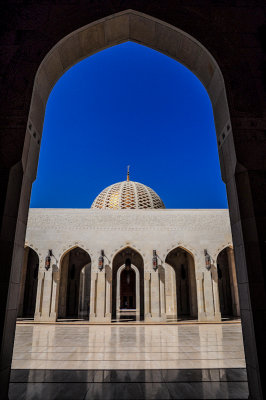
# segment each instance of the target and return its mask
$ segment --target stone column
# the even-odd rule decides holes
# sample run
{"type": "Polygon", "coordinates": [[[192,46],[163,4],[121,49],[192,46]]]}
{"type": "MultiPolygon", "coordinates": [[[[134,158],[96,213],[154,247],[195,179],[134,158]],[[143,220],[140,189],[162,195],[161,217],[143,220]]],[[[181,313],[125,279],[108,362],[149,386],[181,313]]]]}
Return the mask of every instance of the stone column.
{"type": "Polygon", "coordinates": [[[160,302],[160,313],[161,319],[162,321],[166,321],[166,310],[165,291],[165,270],[161,265],[158,270],[159,278],[159,284],[160,302]]]}
{"type": "Polygon", "coordinates": [[[139,321],[140,319],[140,274],[138,268],[134,266],[131,267],[134,267],[136,279],[135,285],[136,299],[136,321],[139,321]]]}
{"type": "Polygon", "coordinates": [[[38,277],[37,289],[36,300],[36,304],[35,309],[34,320],[36,321],[40,320],[40,318],[42,311],[42,305],[43,293],[45,274],[42,268],[41,267],[39,268],[38,277]]]}
{"type": "Polygon", "coordinates": [[[36,304],[34,318],[35,321],[50,322],[55,322],[57,319],[58,308],[59,286],[59,270],[57,265],[55,264],[50,267],[48,271],[45,269],[44,265],[45,255],[40,256],[40,261],[38,277],[38,282],[36,300],[36,304]]]}
{"type": "Polygon", "coordinates": [[[66,317],[66,310],[67,290],[68,276],[69,260],[70,252],[69,252],[64,255],[64,256],[61,262],[60,269],[60,280],[58,289],[59,295],[58,293],[59,304],[59,308],[58,313],[59,317],[64,318],[66,317]]]}
{"type": "Polygon", "coordinates": [[[197,297],[198,317],[198,321],[206,321],[205,305],[204,296],[204,275],[202,271],[198,271],[196,277],[196,281],[197,297]]]}
{"type": "MultiPolygon", "coordinates": [[[[149,283],[149,297],[150,301],[149,306],[149,310],[150,312],[146,314],[146,309],[145,312],[145,320],[157,322],[158,321],[162,321],[166,320],[165,307],[162,310],[162,306],[166,305],[164,300],[162,305],[161,292],[161,282],[159,268],[155,271],[153,270],[148,273],[145,277],[145,282],[146,284],[146,279],[149,283]]],[[[146,302],[146,292],[145,294],[145,304],[146,302]]]]}
{"type": "Polygon", "coordinates": [[[204,296],[205,306],[206,320],[210,321],[214,320],[215,311],[214,306],[213,291],[212,278],[210,269],[209,271],[205,268],[204,273],[203,271],[204,281],[203,287],[204,289],[204,296]]]}
{"type": "Polygon", "coordinates": [[[85,301],[85,293],[86,275],[85,270],[86,272],[86,266],[81,270],[80,274],[79,293],[79,299],[78,316],[79,318],[83,318],[85,317],[84,313],[85,301]]]}
{"type": "Polygon", "coordinates": [[[121,298],[120,294],[121,288],[121,274],[123,270],[125,267],[125,265],[121,265],[118,269],[116,273],[116,319],[118,319],[120,318],[121,308],[121,298]]]}
{"type": "Polygon", "coordinates": [[[105,273],[105,269],[102,269],[104,270],[98,272],[97,275],[97,281],[96,279],[97,284],[97,288],[96,305],[96,317],[98,322],[100,322],[104,321],[105,313],[105,298],[106,294],[105,289],[106,291],[106,284],[105,286],[106,280],[105,273]]]}
{"type": "Polygon", "coordinates": [[[90,318],[89,316],[90,321],[95,319],[96,313],[96,307],[97,283],[97,272],[96,272],[92,270],[91,273],[91,280],[90,299],[90,318]]]}
{"type": "Polygon", "coordinates": [[[52,270],[52,278],[51,297],[51,304],[50,311],[49,320],[56,321],[58,316],[58,310],[59,290],[59,282],[60,284],[59,275],[59,269],[57,265],[53,265],[52,270]]]}
{"type": "Polygon", "coordinates": [[[106,296],[105,301],[106,299],[105,310],[105,318],[107,322],[111,322],[112,312],[112,270],[110,266],[108,265],[105,266],[106,278],[106,296]]]}
{"type": "Polygon", "coordinates": [[[213,289],[213,293],[214,309],[214,320],[217,321],[221,321],[220,303],[219,292],[218,283],[218,279],[217,266],[216,266],[213,264],[211,268],[211,272],[213,289]]]}
{"type": "Polygon", "coordinates": [[[197,317],[197,292],[196,285],[195,270],[194,261],[192,257],[193,256],[188,256],[189,276],[189,283],[190,307],[190,312],[191,316],[196,317],[197,317]]]}
{"type": "Polygon", "coordinates": [[[37,321],[47,322],[52,321],[56,322],[56,315],[53,309],[52,311],[53,296],[56,296],[56,290],[54,290],[53,271],[51,267],[48,271],[44,270],[40,271],[38,282],[36,309],[34,320],[37,321]]]}
{"type": "Polygon", "coordinates": [[[154,321],[159,321],[161,320],[160,311],[160,280],[158,271],[151,270],[151,319],[154,321]]]}
{"type": "Polygon", "coordinates": [[[237,279],[236,274],[235,261],[233,249],[229,247],[227,247],[226,252],[227,250],[227,254],[229,266],[231,293],[232,298],[233,314],[235,316],[240,316],[240,312],[239,297],[237,279]]]}
{"type": "Polygon", "coordinates": [[[145,321],[149,321],[151,318],[151,274],[149,271],[145,271],[144,274],[144,319],[145,321]]]}
{"type": "Polygon", "coordinates": [[[111,270],[109,266],[105,266],[101,271],[92,271],[91,276],[91,293],[90,300],[91,298],[90,315],[90,322],[111,322],[111,283],[112,281],[110,276],[111,274],[111,270]]]}
{"type": "Polygon", "coordinates": [[[165,306],[167,318],[173,319],[177,319],[177,311],[176,286],[176,274],[174,268],[166,263],[165,264],[165,306]]]}
{"type": "Polygon", "coordinates": [[[202,257],[197,263],[200,265],[196,268],[197,272],[196,274],[197,284],[197,289],[198,311],[198,317],[199,321],[220,321],[221,317],[219,303],[219,297],[217,281],[217,269],[213,265],[209,271],[205,267],[205,261],[202,257]],[[199,266],[202,265],[203,267],[199,266]]]}

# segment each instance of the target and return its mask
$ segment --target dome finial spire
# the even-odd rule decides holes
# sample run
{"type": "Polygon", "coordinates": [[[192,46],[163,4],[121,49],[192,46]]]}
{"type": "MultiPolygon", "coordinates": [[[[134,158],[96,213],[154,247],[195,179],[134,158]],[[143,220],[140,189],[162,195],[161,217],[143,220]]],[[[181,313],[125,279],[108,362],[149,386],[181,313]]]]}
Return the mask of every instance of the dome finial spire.
{"type": "Polygon", "coordinates": [[[130,179],[129,172],[130,165],[128,165],[127,168],[127,181],[131,180],[130,179]]]}

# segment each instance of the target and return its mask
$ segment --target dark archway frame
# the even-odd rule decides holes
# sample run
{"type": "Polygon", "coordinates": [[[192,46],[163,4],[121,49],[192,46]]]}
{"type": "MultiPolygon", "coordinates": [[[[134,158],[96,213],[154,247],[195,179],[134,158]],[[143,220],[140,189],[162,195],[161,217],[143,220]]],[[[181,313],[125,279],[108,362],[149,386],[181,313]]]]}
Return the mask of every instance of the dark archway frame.
{"type": "MultiPolygon", "coordinates": [[[[1,295],[2,312],[1,317],[1,379],[3,383],[3,392],[7,392],[15,327],[16,307],[13,300],[18,298],[20,271],[31,188],[36,175],[38,156],[46,101],[53,85],[66,70],[81,59],[112,45],[130,40],[149,46],[181,62],[198,76],[208,91],[213,106],[222,176],[227,188],[237,270],[246,358],[251,397],[262,398],[266,391],[266,383],[261,379],[266,353],[264,342],[264,328],[266,324],[266,299],[264,263],[265,257],[265,193],[265,141],[263,137],[263,88],[261,76],[252,73],[245,60],[252,59],[251,64],[254,68],[262,57],[256,49],[250,58],[251,50],[243,49],[242,43],[236,41],[231,29],[234,19],[230,21],[231,10],[225,8],[224,23],[212,18],[215,9],[200,2],[198,11],[182,5],[173,10],[169,1],[165,3],[165,12],[153,5],[149,10],[139,4],[140,9],[171,23],[167,23],[136,11],[128,10],[106,17],[122,8],[104,6],[100,13],[83,2],[77,6],[71,5],[72,10],[64,14],[63,5],[60,14],[65,16],[64,21],[51,18],[52,25],[47,26],[32,9],[32,16],[39,27],[34,26],[32,32],[45,25],[45,37],[31,35],[33,45],[29,45],[27,39],[23,36],[24,42],[18,40],[25,52],[4,61],[12,67],[7,68],[2,86],[4,90],[1,103],[5,117],[1,119],[2,135],[2,180],[3,188],[1,204],[2,213],[1,240],[1,252],[5,265],[1,295]],[[204,47],[184,31],[189,32],[207,45],[222,67],[229,96],[232,127],[230,121],[223,78],[217,64],[204,47]],[[35,80],[29,118],[26,123],[29,108],[29,101],[34,75],[35,80]],[[36,70],[43,55],[48,52],[36,75],[36,70]],[[77,41],[76,32],[83,32],[83,39],[77,41]],[[85,23],[89,21],[96,21],[85,27],[74,31],[85,23]],[[18,72],[19,79],[15,79],[14,71],[18,72]],[[83,48],[83,55],[78,53],[79,48],[83,48]],[[254,262],[256,262],[256,273],[254,273],[254,262]],[[174,26],[182,27],[182,32],[174,26]],[[56,46],[51,47],[63,37],[56,46]]],[[[263,10],[258,7],[255,14],[248,17],[249,26],[242,17],[243,27],[238,28],[242,38],[247,26],[258,31],[254,47],[260,48],[259,39],[263,31],[259,24],[263,22],[263,10]]],[[[24,23],[18,29],[24,29],[25,18],[12,10],[9,15],[24,23]]],[[[237,17],[241,19],[244,7],[235,7],[237,17]]]]}

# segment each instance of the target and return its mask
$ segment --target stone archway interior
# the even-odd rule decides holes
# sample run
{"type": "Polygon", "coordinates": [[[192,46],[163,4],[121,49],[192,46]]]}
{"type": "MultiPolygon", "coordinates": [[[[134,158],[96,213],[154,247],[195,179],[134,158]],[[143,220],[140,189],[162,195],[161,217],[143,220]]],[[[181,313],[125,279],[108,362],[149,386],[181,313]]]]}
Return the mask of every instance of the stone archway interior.
{"type": "MultiPolygon", "coordinates": [[[[164,54],[181,63],[197,76],[206,89],[212,103],[220,160],[226,159],[225,163],[221,161],[221,171],[223,180],[227,182],[229,175],[234,173],[236,164],[235,152],[233,142],[231,125],[223,76],[216,61],[206,48],[194,38],[185,32],[158,19],[131,9],[121,12],[91,23],[72,32],[57,43],[45,57],[40,65],[35,78],[26,136],[26,142],[34,135],[39,146],[42,134],[42,130],[47,100],[53,87],[63,74],[75,64],[94,53],[127,41],[132,41],[151,48],[164,54]],[[230,143],[229,147],[223,147],[224,142],[230,143]],[[230,164],[226,161],[230,159],[230,164]]],[[[37,157],[33,154],[28,159],[32,164],[27,166],[34,176],[37,169],[37,157]]],[[[39,152],[38,147],[33,150],[39,152]]]]}
{"type": "Polygon", "coordinates": [[[58,318],[70,318],[72,319],[83,318],[89,319],[89,303],[90,295],[91,273],[91,258],[87,252],[79,247],[76,247],[65,254],[61,262],[60,269],[60,284],[59,295],[58,318]]]}
{"type": "Polygon", "coordinates": [[[197,308],[197,295],[196,290],[195,269],[193,257],[185,250],[181,248],[176,248],[169,253],[166,258],[165,275],[166,310],[166,314],[168,320],[197,318],[198,313],[197,308]]]}
{"type": "Polygon", "coordinates": [[[26,247],[24,251],[24,258],[23,262],[21,283],[20,294],[20,299],[18,313],[18,317],[27,318],[34,318],[35,309],[36,305],[36,299],[38,282],[39,262],[39,258],[37,253],[33,249],[26,247]]]}
{"type": "Polygon", "coordinates": [[[144,266],[142,256],[132,248],[128,247],[119,252],[115,257],[113,263],[112,276],[113,274],[112,285],[112,319],[114,320],[126,318],[138,319],[144,319],[144,266]]]}

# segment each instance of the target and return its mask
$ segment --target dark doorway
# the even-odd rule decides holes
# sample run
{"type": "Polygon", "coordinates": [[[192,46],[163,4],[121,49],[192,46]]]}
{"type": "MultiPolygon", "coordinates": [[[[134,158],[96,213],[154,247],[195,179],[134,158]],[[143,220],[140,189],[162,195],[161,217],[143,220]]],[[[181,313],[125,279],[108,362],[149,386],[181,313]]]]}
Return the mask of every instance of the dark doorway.
{"type": "Polygon", "coordinates": [[[136,307],[136,278],[134,270],[131,268],[128,269],[126,268],[122,271],[121,275],[120,292],[120,296],[121,300],[120,301],[121,309],[135,309],[136,307]]]}
{"type": "Polygon", "coordinates": [[[36,303],[37,288],[38,282],[39,262],[39,258],[37,254],[32,248],[26,247],[24,253],[24,260],[22,272],[22,278],[20,296],[20,304],[19,308],[18,317],[27,318],[34,318],[36,303]]]}
{"type": "Polygon", "coordinates": [[[219,253],[217,260],[218,285],[219,290],[220,308],[221,316],[225,318],[228,317],[233,317],[232,289],[232,283],[230,277],[230,269],[228,257],[226,248],[219,253]]]}

